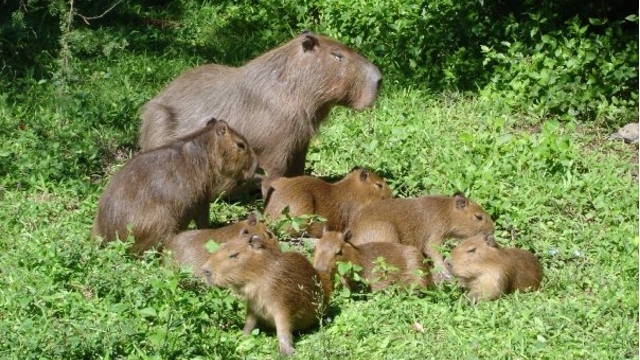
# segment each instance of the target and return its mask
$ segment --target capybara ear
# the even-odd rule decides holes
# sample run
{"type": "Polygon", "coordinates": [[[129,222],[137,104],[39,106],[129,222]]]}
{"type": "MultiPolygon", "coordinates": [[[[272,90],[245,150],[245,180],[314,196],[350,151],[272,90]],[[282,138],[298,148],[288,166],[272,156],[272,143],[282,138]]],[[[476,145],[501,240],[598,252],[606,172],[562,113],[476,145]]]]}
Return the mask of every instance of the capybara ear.
{"type": "Polygon", "coordinates": [[[219,121],[214,117],[213,117],[207,122],[206,126],[214,125],[219,121]]]}
{"type": "Polygon", "coordinates": [[[303,36],[302,44],[304,52],[314,50],[314,49],[318,44],[319,43],[317,38],[313,33],[309,32],[305,32],[304,31],[303,36]]]}
{"type": "Polygon", "coordinates": [[[249,245],[255,250],[261,249],[264,248],[264,244],[260,236],[256,235],[252,235],[249,239],[249,245]]]}
{"type": "Polygon", "coordinates": [[[247,219],[248,222],[250,226],[256,226],[257,222],[257,218],[255,213],[251,212],[253,213],[250,213],[247,219]]]}
{"type": "Polygon", "coordinates": [[[220,136],[224,136],[227,132],[228,128],[228,124],[224,121],[222,120],[220,120],[215,123],[215,130],[217,135],[220,136]]]}
{"type": "Polygon", "coordinates": [[[485,242],[491,247],[497,248],[498,246],[498,245],[495,240],[495,237],[491,234],[489,234],[485,236],[485,242]]]}
{"type": "Polygon", "coordinates": [[[457,191],[454,195],[456,202],[456,206],[458,209],[462,209],[466,207],[468,204],[468,200],[462,193],[458,192],[457,191]]]}
{"type": "Polygon", "coordinates": [[[347,230],[344,234],[343,236],[343,240],[346,242],[348,242],[350,241],[352,237],[352,233],[351,230],[347,230]]]}
{"type": "Polygon", "coordinates": [[[370,174],[369,173],[367,170],[362,170],[360,173],[360,180],[364,182],[365,181],[368,179],[370,174]]]}

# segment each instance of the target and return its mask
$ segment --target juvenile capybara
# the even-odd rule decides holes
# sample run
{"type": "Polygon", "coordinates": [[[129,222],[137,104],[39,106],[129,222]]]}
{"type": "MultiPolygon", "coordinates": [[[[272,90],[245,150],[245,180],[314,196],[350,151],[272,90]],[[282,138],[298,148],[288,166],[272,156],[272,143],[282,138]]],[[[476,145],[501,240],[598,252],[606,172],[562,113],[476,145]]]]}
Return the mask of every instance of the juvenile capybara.
{"type": "Polygon", "coordinates": [[[262,167],[271,178],[303,175],[309,141],[335,104],[359,110],[373,106],[377,98],[382,76],[378,68],[365,58],[344,45],[330,38],[305,31],[299,37],[252,60],[240,67],[231,67],[214,64],[199,66],[180,75],[159,94],[144,106],[141,116],[140,145],[144,151],[167,143],[176,137],[203,127],[210,116],[225,119],[235,130],[244,135],[256,152],[262,167]]]}
{"type": "MultiPolygon", "coordinates": [[[[265,205],[264,214],[271,218],[278,218],[287,206],[291,216],[310,215],[314,214],[326,218],[325,224],[316,222],[304,229],[310,236],[318,238],[322,236],[323,227],[336,231],[343,231],[353,214],[362,207],[375,201],[392,198],[392,192],[387,183],[375,173],[359,167],[355,168],[341,180],[334,183],[330,183],[312,176],[302,176],[290,178],[279,178],[270,183],[270,187],[265,205]]],[[[295,234],[292,230],[292,235],[300,235],[295,234]]]]}
{"type": "Polygon", "coordinates": [[[129,235],[133,235],[135,241],[130,250],[135,254],[139,254],[157,244],[167,242],[180,231],[186,229],[192,219],[200,229],[209,226],[209,203],[211,198],[234,187],[237,183],[252,178],[257,168],[257,157],[245,139],[234,131],[226,122],[211,120],[208,125],[195,133],[175,141],[168,145],[138,154],[113,176],[100,198],[92,232],[93,237],[100,237],[105,241],[113,241],[118,237],[123,240],[129,235]]]}
{"type": "Polygon", "coordinates": [[[202,277],[202,267],[209,258],[210,254],[206,246],[209,241],[213,241],[220,244],[230,241],[239,237],[244,237],[248,238],[252,235],[256,235],[260,236],[266,245],[278,247],[279,243],[272,231],[262,222],[258,220],[255,213],[250,213],[246,220],[240,221],[234,223],[223,227],[212,229],[191,230],[185,231],[180,233],[164,244],[164,250],[171,250],[174,261],[180,266],[185,267],[191,266],[196,276],[202,277]]]}
{"type": "MultiPolygon", "coordinates": [[[[314,267],[320,272],[329,274],[332,279],[337,269],[337,261],[349,262],[362,268],[359,275],[368,281],[372,291],[382,290],[393,284],[397,284],[407,287],[412,285],[423,288],[433,284],[433,280],[429,270],[424,261],[424,257],[420,250],[413,246],[384,242],[365,243],[357,246],[350,243],[351,232],[326,231],[315,243],[314,260],[314,267]],[[383,270],[378,262],[381,257],[387,267],[383,270]]],[[[359,285],[351,279],[342,279],[352,291],[359,285]]]]}
{"type": "Polygon", "coordinates": [[[394,199],[383,200],[367,205],[355,214],[347,228],[353,232],[351,243],[358,245],[370,242],[393,242],[416,246],[428,257],[433,261],[436,275],[438,281],[450,277],[438,248],[442,245],[445,238],[465,238],[481,234],[493,234],[494,224],[490,216],[477,204],[471,201],[459,192],[453,196],[431,195],[414,198],[394,199]]]}
{"type": "Polygon", "coordinates": [[[473,300],[494,300],[502,294],[508,294],[518,290],[522,291],[539,289],[543,274],[541,264],[534,254],[525,250],[514,248],[502,248],[497,244],[493,235],[479,235],[463,241],[451,251],[451,260],[447,264],[452,274],[458,278],[462,286],[469,290],[469,297],[473,300]]]}
{"type": "Polygon", "coordinates": [[[318,324],[328,305],[332,291],[332,283],[326,275],[318,273],[311,264],[302,254],[295,252],[283,252],[278,248],[267,246],[260,236],[254,235],[248,239],[240,238],[224,243],[210,257],[203,267],[203,272],[208,284],[231,289],[247,301],[247,317],[243,332],[248,335],[259,324],[276,330],[281,355],[287,355],[294,353],[292,331],[307,329],[318,324]]]}

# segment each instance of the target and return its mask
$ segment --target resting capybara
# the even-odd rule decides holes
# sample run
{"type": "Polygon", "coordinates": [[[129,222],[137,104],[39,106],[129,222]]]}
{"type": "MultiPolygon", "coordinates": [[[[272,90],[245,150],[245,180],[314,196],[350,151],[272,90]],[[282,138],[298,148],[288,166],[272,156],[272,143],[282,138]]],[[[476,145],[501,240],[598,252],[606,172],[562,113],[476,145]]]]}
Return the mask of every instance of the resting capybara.
{"type": "Polygon", "coordinates": [[[377,97],[382,77],[378,68],[362,56],[335,40],[306,31],[297,38],[260,56],[240,67],[231,67],[213,64],[199,66],[180,75],[159,94],[144,106],[141,116],[140,146],[146,150],[166,144],[174,138],[203,127],[211,116],[224,119],[237,131],[245,136],[257,154],[262,168],[273,178],[303,175],[309,140],[317,133],[320,123],[327,117],[333,105],[340,105],[359,110],[373,106],[377,97]]]}
{"type": "Polygon", "coordinates": [[[211,198],[234,187],[239,182],[252,178],[257,168],[257,159],[254,152],[243,137],[231,129],[226,122],[212,120],[204,129],[159,148],[138,154],[113,176],[100,198],[92,233],[93,237],[102,237],[103,241],[113,241],[118,237],[124,241],[128,235],[133,235],[135,241],[130,250],[135,254],[139,254],[157,244],[167,242],[180,231],[186,229],[191,220],[195,219],[197,226],[203,228],[209,226],[209,203],[211,198]]]}
{"type": "Polygon", "coordinates": [[[253,235],[249,239],[241,238],[224,243],[210,257],[202,268],[208,284],[231,289],[247,301],[247,317],[243,332],[248,335],[259,324],[276,329],[281,355],[294,354],[292,331],[307,329],[318,324],[328,305],[332,291],[332,283],[328,277],[317,272],[310,263],[302,254],[295,252],[283,252],[278,248],[268,246],[258,235],[253,235]]]}
{"type": "Polygon", "coordinates": [[[347,227],[354,234],[350,243],[358,245],[370,242],[393,242],[416,246],[433,261],[438,281],[450,277],[438,248],[442,245],[445,238],[465,238],[481,234],[493,234],[494,224],[489,215],[477,204],[469,200],[462,193],[457,193],[453,196],[430,195],[416,198],[394,199],[382,200],[364,207],[351,218],[353,219],[347,227]]]}
{"type": "Polygon", "coordinates": [[[207,249],[206,245],[210,240],[220,244],[230,241],[239,237],[244,237],[248,238],[252,235],[256,235],[260,236],[266,245],[278,247],[279,243],[272,231],[262,222],[258,220],[255,213],[250,213],[246,220],[241,221],[219,228],[213,229],[191,230],[185,231],[180,233],[164,244],[164,250],[170,250],[176,263],[182,267],[191,266],[196,276],[202,277],[202,267],[209,258],[210,254],[207,249]]]}
{"type": "MultiPolygon", "coordinates": [[[[314,260],[314,267],[320,272],[329,274],[331,279],[337,269],[337,261],[350,262],[363,268],[359,275],[368,281],[372,291],[382,290],[393,284],[408,286],[414,285],[422,288],[433,284],[433,279],[427,266],[424,262],[425,259],[420,250],[413,246],[384,242],[367,243],[357,246],[350,243],[351,232],[326,231],[315,243],[314,260]],[[378,258],[383,258],[387,270],[379,268],[378,258]]],[[[351,279],[343,279],[349,288],[353,290],[359,286],[351,279]]]]}
{"type": "Polygon", "coordinates": [[[312,223],[306,230],[312,237],[321,238],[325,225],[329,230],[340,231],[344,230],[352,215],[363,206],[378,200],[388,199],[392,197],[392,192],[388,185],[380,176],[357,166],[339,182],[331,183],[312,176],[302,176],[290,178],[279,178],[271,182],[266,201],[264,212],[265,216],[276,218],[280,216],[285,208],[289,207],[290,216],[310,215],[314,214],[326,218],[326,223],[312,223]]]}
{"type": "Polygon", "coordinates": [[[446,262],[452,274],[459,278],[461,285],[469,290],[469,297],[473,300],[494,300],[502,294],[508,294],[518,290],[522,291],[539,289],[543,274],[541,264],[534,254],[525,250],[514,248],[502,248],[497,244],[493,235],[479,235],[465,240],[452,250],[451,260],[446,262]]]}

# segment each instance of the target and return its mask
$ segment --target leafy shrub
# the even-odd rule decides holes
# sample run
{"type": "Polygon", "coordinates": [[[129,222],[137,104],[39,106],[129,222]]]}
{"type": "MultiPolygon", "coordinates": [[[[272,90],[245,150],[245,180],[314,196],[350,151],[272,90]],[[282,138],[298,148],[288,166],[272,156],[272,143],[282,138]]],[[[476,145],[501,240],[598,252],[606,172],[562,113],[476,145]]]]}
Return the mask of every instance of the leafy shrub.
{"type": "MultiPolygon", "coordinates": [[[[486,57],[484,64],[492,64],[494,68],[490,84],[482,90],[485,96],[500,98],[515,110],[531,112],[541,118],[555,115],[565,119],[597,119],[625,121],[637,117],[638,90],[638,42],[621,36],[621,23],[614,23],[599,34],[589,30],[590,25],[584,25],[575,16],[562,29],[543,34],[539,26],[531,27],[530,36],[535,45],[531,46],[517,40],[513,42],[503,41],[500,46],[492,47],[482,46],[486,57]]],[[[531,19],[536,23],[544,24],[547,20],[531,13],[531,19]]],[[[603,25],[598,19],[591,19],[591,26],[603,25]]],[[[627,21],[637,23],[637,16],[628,16],[627,21]]]]}

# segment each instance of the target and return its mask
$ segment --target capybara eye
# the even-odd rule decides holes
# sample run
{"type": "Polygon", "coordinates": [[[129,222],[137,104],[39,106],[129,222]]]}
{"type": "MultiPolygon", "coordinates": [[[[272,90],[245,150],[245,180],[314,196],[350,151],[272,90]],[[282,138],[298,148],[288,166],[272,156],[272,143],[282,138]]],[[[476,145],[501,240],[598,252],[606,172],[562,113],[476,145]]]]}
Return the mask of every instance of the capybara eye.
{"type": "Polygon", "coordinates": [[[343,254],[342,248],[341,248],[336,252],[336,256],[337,255],[339,256],[343,254]]]}
{"type": "Polygon", "coordinates": [[[469,253],[475,253],[476,249],[474,246],[473,248],[472,248],[466,251],[469,253]]]}
{"type": "Polygon", "coordinates": [[[242,229],[241,233],[243,234],[241,235],[245,235],[249,234],[249,233],[248,229],[244,228],[245,229],[242,229]]]}
{"type": "Polygon", "coordinates": [[[483,215],[481,214],[475,214],[475,218],[480,221],[484,220],[483,219],[483,215]]]}
{"type": "Polygon", "coordinates": [[[245,150],[246,148],[246,144],[243,142],[236,142],[237,146],[242,149],[245,150]]]}
{"type": "Polygon", "coordinates": [[[238,252],[234,252],[234,253],[229,254],[229,258],[232,259],[233,259],[237,258],[239,254],[238,252]]]}
{"type": "Polygon", "coordinates": [[[383,184],[379,182],[377,182],[374,184],[376,188],[381,189],[383,188],[383,184]]]}
{"type": "Polygon", "coordinates": [[[344,59],[344,55],[338,52],[331,52],[331,56],[332,54],[337,60],[342,61],[344,59]]]}

